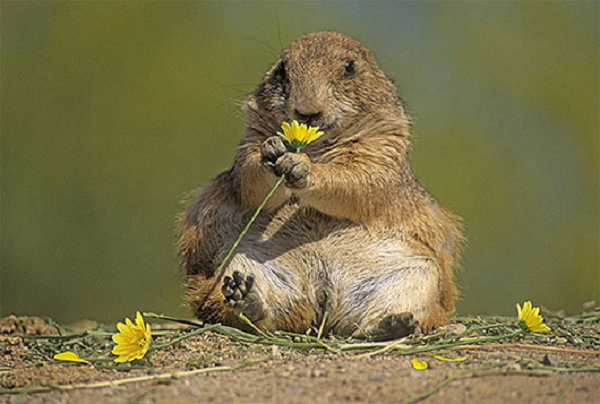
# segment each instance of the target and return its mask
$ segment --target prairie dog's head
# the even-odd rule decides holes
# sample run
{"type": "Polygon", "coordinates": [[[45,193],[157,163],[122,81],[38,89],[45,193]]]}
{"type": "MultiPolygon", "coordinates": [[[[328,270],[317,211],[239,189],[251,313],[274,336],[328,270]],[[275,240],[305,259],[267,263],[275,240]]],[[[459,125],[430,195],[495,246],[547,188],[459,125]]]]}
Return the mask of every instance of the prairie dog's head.
{"type": "Polygon", "coordinates": [[[345,127],[371,111],[400,107],[393,85],[379,68],[372,53],[358,42],[341,34],[332,32],[320,32],[304,36],[292,43],[289,48],[283,51],[280,58],[267,73],[262,83],[246,100],[245,107],[248,126],[265,133],[272,133],[279,128],[282,122],[295,119],[326,131],[345,127]]]}

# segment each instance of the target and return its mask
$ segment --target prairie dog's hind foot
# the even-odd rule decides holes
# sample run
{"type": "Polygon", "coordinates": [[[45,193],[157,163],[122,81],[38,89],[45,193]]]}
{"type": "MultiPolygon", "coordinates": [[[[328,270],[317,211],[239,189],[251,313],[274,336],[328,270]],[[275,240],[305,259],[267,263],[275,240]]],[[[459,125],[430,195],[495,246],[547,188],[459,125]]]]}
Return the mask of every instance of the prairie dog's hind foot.
{"type": "Polygon", "coordinates": [[[376,341],[383,341],[397,339],[418,333],[419,321],[415,319],[412,313],[408,312],[404,312],[397,314],[392,314],[388,315],[382,319],[370,333],[372,338],[376,341]]]}
{"type": "Polygon", "coordinates": [[[250,275],[245,275],[238,271],[234,271],[231,277],[225,275],[221,291],[225,297],[224,302],[225,306],[242,313],[252,321],[258,321],[264,317],[263,304],[254,287],[254,277],[250,275]]]}

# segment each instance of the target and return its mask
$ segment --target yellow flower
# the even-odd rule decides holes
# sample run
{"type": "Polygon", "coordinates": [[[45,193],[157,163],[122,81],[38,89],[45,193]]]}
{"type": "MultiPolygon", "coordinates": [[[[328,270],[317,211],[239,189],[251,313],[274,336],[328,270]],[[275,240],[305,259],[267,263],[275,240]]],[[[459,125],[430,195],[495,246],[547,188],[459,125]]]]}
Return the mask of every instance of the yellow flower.
{"type": "Polygon", "coordinates": [[[517,302],[517,307],[519,323],[520,327],[527,333],[532,332],[548,332],[551,330],[547,325],[543,324],[543,318],[539,314],[539,307],[533,307],[531,301],[526,301],[522,309],[517,302]]]}
{"type": "Polygon", "coordinates": [[[413,358],[412,361],[412,365],[414,369],[419,370],[424,370],[428,368],[428,363],[425,361],[420,361],[419,359],[415,358],[413,358]]]}
{"type": "Polygon", "coordinates": [[[71,351],[67,351],[61,353],[55,354],[53,358],[56,360],[63,361],[78,362],[85,363],[89,363],[89,362],[85,360],[80,358],[77,354],[71,351]]]}
{"type": "Polygon", "coordinates": [[[325,133],[322,131],[318,131],[319,127],[309,127],[305,124],[300,124],[295,119],[290,125],[287,121],[282,124],[283,133],[277,131],[277,134],[286,138],[295,149],[301,149],[305,147],[310,143],[322,136],[325,133]]]}
{"type": "Polygon", "coordinates": [[[117,326],[120,332],[112,336],[112,340],[118,345],[113,348],[112,353],[119,356],[113,361],[120,363],[132,361],[136,359],[140,359],[145,355],[149,348],[151,343],[151,336],[150,325],[145,325],[142,315],[137,310],[135,325],[129,318],[125,318],[126,324],[118,323],[117,326]]]}

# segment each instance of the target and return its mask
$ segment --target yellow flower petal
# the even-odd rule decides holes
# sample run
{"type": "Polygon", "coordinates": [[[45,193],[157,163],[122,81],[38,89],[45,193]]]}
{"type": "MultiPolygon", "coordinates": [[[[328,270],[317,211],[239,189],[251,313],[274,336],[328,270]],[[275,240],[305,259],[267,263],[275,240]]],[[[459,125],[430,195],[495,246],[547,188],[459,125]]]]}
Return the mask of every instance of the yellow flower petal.
{"type": "Polygon", "coordinates": [[[434,358],[441,361],[450,362],[461,362],[466,360],[466,357],[454,358],[450,358],[444,357],[440,355],[433,355],[434,358]]]}
{"type": "Polygon", "coordinates": [[[132,353],[137,351],[137,347],[134,345],[118,345],[114,347],[113,346],[112,352],[113,354],[118,355],[128,355],[132,353]]]}
{"type": "Polygon", "coordinates": [[[134,335],[131,333],[131,329],[126,325],[122,323],[117,323],[117,327],[120,332],[125,335],[132,336],[134,335]]]}
{"type": "Polygon", "coordinates": [[[524,304],[524,315],[527,316],[529,315],[532,309],[532,305],[531,301],[526,301],[524,304]]]}
{"type": "Polygon", "coordinates": [[[540,325],[532,327],[531,328],[532,331],[535,332],[545,333],[551,331],[551,330],[547,325],[543,324],[540,325]]]}
{"type": "Polygon", "coordinates": [[[122,334],[115,334],[110,338],[117,344],[128,344],[133,343],[131,342],[135,340],[130,337],[126,336],[122,334]]]}
{"type": "Polygon", "coordinates": [[[53,358],[56,360],[63,361],[78,362],[85,363],[89,363],[89,362],[85,360],[80,358],[77,354],[71,351],[67,351],[61,353],[55,354],[53,358]]]}
{"type": "Polygon", "coordinates": [[[300,123],[299,125],[298,121],[294,120],[293,122],[292,120],[292,130],[297,133],[299,133],[300,127],[300,123]]]}
{"type": "Polygon", "coordinates": [[[284,137],[290,141],[292,140],[294,131],[293,130],[292,126],[289,123],[285,122],[282,124],[282,128],[284,132],[284,137]]]}
{"type": "Polygon", "coordinates": [[[413,358],[412,361],[412,365],[414,369],[419,370],[424,370],[428,368],[428,365],[426,361],[420,361],[419,359],[415,358],[413,358]]]}
{"type": "Polygon", "coordinates": [[[142,316],[140,312],[138,311],[136,311],[136,324],[139,328],[140,327],[144,328],[144,321],[142,316]]]}
{"type": "Polygon", "coordinates": [[[318,132],[319,127],[312,127],[307,131],[306,138],[306,143],[310,143],[322,136],[325,133],[322,131],[318,132]]]}

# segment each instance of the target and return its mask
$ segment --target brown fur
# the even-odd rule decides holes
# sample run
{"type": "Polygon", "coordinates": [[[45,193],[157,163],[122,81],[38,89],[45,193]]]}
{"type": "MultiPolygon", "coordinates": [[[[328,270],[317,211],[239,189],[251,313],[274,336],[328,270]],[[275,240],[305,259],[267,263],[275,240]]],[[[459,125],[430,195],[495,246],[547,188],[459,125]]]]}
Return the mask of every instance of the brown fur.
{"type": "Polygon", "coordinates": [[[255,92],[247,98],[245,105],[247,127],[230,170],[219,175],[198,191],[180,220],[178,249],[188,280],[187,300],[195,314],[202,319],[240,326],[237,311],[224,306],[219,285],[215,285],[214,271],[251,215],[277,180],[273,172],[262,163],[261,145],[279,130],[282,122],[313,115],[312,126],[320,126],[326,134],[299,153],[287,153],[277,160],[277,165],[286,174],[287,184],[278,189],[236,251],[226,270],[227,275],[236,270],[256,277],[256,287],[266,309],[260,325],[268,329],[278,328],[300,332],[321,320],[325,311],[329,313],[326,326],[331,331],[345,335],[366,333],[385,315],[399,311],[412,311],[425,331],[443,324],[453,310],[457,294],[453,273],[463,239],[455,217],[435,202],[415,179],[409,164],[409,121],[391,83],[377,65],[371,52],[352,39],[337,33],[314,33],[298,39],[286,50],[255,92]],[[300,181],[292,181],[292,171],[302,168],[300,181]]]}

